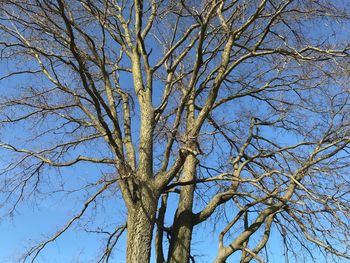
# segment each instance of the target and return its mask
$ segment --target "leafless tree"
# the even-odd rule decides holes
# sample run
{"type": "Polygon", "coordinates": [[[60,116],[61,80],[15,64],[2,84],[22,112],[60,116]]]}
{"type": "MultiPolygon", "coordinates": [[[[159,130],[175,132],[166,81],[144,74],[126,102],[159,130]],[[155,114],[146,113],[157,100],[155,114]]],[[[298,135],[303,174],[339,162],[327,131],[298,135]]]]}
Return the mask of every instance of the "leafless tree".
{"type": "MultiPolygon", "coordinates": [[[[298,250],[306,252],[304,256],[317,261],[322,256],[350,260],[349,227],[350,196],[349,153],[350,132],[348,79],[349,73],[349,8],[344,1],[308,0],[243,0],[221,1],[123,0],[41,1],[1,0],[0,4],[1,104],[2,153],[6,153],[6,164],[1,173],[1,193],[12,214],[22,199],[39,195],[50,174],[56,175],[78,165],[98,165],[103,172],[81,188],[82,195],[89,194],[80,211],[57,233],[33,246],[24,254],[23,261],[34,261],[43,249],[77,223],[94,204],[121,195],[127,211],[127,221],[108,234],[108,240],[99,261],[108,262],[120,236],[127,232],[127,262],[149,262],[151,247],[156,251],[157,262],[187,262],[195,260],[191,254],[191,241],[194,229],[214,217],[219,230],[216,262],[224,262],[232,255],[243,263],[252,261],[263,262],[268,260],[267,244],[272,231],[282,237],[285,259],[302,257],[298,250]],[[167,203],[176,200],[176,211],[172,211],[167,203]],[[314,257],[312,251],[316,248],[320,256],[314,257]]],[[[52,194],[61,189],[51,185],[52,194]]]]}

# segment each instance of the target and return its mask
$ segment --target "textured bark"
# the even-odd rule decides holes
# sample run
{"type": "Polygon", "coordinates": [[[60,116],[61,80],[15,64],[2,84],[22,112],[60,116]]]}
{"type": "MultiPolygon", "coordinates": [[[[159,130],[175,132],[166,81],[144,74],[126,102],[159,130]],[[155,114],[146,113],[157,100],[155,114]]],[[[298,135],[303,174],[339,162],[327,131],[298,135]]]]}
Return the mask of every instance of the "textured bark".
{"type": "Polygon", "coordinates": [[[177,223],[174,227],[172,240],[170,245],[168,261],[166,262],[173,263],[182,263],[189,262],[190,256],[190,251],[193,225],[191,221],[188,213],[184,212],[178,216],[177,223]]]}
{"type": "Polygon", "coordinates": [[[165,261],[163,250],[163,240],[164,228],[163,230],[167,203],[168,195],[169,194],[164,194],[162,197],[161,201],[161,205],[159,209],[157,220],[156,225],[157,223],[157,230],[155,240],[155,244],[156,262],[159,263],[164,263],[165,261]]]}
{"type": "MultiPolygon", "coordinates": [[[[194,191],[195,188],[194,185],[190,185],[186,186],[183,186],[181,190],[179,202],[179,206],[175,216],[171,234],[171,238],[167,262],[172,263],[182,263],[189,262],[190,254],[191,241],[193,228],[193,215],[192,211],[194,191]]],[[[195,180],[195,175],[197,159],[192,155],[187,157],[184,167],[184,172],[183,179],[186,181],[195,180]]]]}
{"type": "Polygon", "coordinates": [[[150,258],[152,237],[155,221],[155,217],[157,205],[157,199],[149,196],[142,190],[143,194],[141,198],[131,209],[129,208],[127,227],[127,263],[146,263],[150,262],[150,258]]]}

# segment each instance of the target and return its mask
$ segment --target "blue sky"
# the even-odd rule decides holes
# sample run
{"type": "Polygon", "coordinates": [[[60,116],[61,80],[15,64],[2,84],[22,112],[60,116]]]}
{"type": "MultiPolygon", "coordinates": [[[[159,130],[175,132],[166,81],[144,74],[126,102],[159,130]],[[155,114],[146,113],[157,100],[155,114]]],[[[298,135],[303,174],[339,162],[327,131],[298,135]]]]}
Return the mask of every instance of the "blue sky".
{"type": "MultiPolygon", "coordinates": [[[[52,234],[53,230],[64,224],[71,214],[66,212],[73,209],[70,205],[65,205],[61,202],[40,208],[27,208],[21,209],[21,213],[17,214],[13,220],[2,221],[0,228],[1,235],[0,240],[0,262],[7,263],[17,262],[16,260],[23,252],[25,247],[27,247],[31,240],[39,240],[46,235],[52,234]]],[[[48,245],[36,262],[41,263],[52,263],[79,262],[83,263],[91,262],[95,262],[96,254],[99,250],[99,243],[104,239],[95,234],[88,234],[83,231],[79,231],[74,229],[70,230],[55,242],[48,245]]],[[[217,235],[211,232],[211,227],[200,226],[195,229],[192,254],[196,256],[198,262],[212,262],[217,252],[217,235]]],[[[125,248],[124,244],[125,236],[119,242],[116,253],[114,255],[115,262],[125,263],[125,248]]],[[[280,248],[273,240],[270,249],[272,252],[270,256],[270,262],[280,263],[282,258],[280,248]]],[[[236,262],[233,258],[227,262],[236,262]]]]}

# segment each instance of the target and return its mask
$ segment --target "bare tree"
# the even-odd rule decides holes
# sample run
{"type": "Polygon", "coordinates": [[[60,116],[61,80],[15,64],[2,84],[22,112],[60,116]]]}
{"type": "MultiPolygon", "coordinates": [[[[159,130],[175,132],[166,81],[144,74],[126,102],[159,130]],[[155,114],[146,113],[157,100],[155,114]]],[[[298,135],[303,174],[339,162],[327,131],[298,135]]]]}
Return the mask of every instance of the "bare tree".
{"type": "MultiPolygon", "coordinates": [[[[127,221],[108,234],[107,243],[99,261],[108,262],[120,236],[127,232],[127,262],[149,262],[151,247],[156,251],[157,262],[187,262],[195,260],[191,254],[191,241],[194,228],[214,217],[219,229],[217,262],[224,262],[233,254],[243,263],[252,261],[263,262],[268,259],[267,245],[272,231],[281,235],[286,258],[302,256],[295,250],[304,250],[307,257],[315,260],[312,250],[316,247],[324,257],[350,258],[349,235],[350,188],[348,155],[350,136],[348,77],[349,51],[349,9],[343,1],[294,0],[176,1],[157,0],[37,1],[0,1],[0,41],[2,72],[1,121],[4,134],[0,146],[10,156],[1,173],[1,194],[10,206],[8,213],[13,213],[22,199],[39,195],[48,174],[57,174],[82,163],[99,165],[102,172],[95,181],[88,181],[80,191],[89,195],[82,208],[60,231],[26,251],[23,260],[33,262],[45,247],[61,236],[84,216],[93,204],[121,195],[127,211],[127,221]],[[177,203],[175,212],[168,205],[169,199],[177,203]],[[15,141],[11,132],[20,129],[21,133],[15,141]]],[[[51,186],[52,193],[61,189],[51,186]]]]}

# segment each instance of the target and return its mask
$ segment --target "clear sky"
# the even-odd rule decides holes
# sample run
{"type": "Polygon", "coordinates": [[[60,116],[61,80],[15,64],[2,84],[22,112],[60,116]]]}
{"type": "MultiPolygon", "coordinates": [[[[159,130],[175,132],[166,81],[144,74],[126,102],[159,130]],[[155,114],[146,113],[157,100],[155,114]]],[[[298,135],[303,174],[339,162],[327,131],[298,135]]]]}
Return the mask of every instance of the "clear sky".
{"type": "MultiPolygon", "coordinates": [[[[53,233],[53,230],[63,225],[72,213],[72,206],[68,203],[58,199],[57,201],[40,208],[24,208],[11,220],[2,221],[0,225],[0,262],[5,263],[17,262],[18,256],[22,254],[24,250],[32,240],[38,240],[53,233]]],[[[96,234],[88,234],[74,227],[55,242],[48,245],[36,262],[41,263],[60,263],[79,262],[83,263],[96,262],[96,256],[101,246],[99,243],[105,239],[96,234]]],[[[212,262],[217,252],[217,234],[213,234],[211,226],[202,226],[195,229],[192,254],[196,256],[197,262],[212,262]]],[[[273,241],[273,237],[268,249],[272,252],[269,256],[271,263],[280,263],[282,259],[280,243],[273,241]]],[[[122,238],[115,253],[113,262],[125,262],[124,256],[125,249],[124,244],[125,238],[122,238]]],[[[228,263],[233,262],[237,262],[233,259],[229,259],[228,263]]],[[[115,214],[116,218],[120,215],[115,214]]]]}

